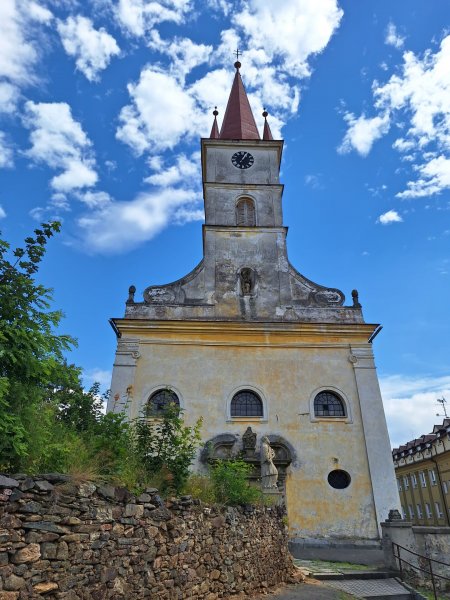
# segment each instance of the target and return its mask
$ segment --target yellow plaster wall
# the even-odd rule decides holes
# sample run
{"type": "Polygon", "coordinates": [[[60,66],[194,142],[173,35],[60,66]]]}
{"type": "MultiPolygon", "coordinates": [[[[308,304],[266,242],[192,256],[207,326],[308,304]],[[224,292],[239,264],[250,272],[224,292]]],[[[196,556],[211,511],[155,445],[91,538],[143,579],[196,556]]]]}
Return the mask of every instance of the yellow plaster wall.
{"type": "Polygon", "coordinates": [[[286,483],[287,503],[291,537],[338,537],[377,538],[378,535],[354,370],[349,358],[351,344],[367,344],[367,334],[371,326],[363,325],[347,329],[308,325],[268,327],[247,327],[237,324],[192,324],[186,328],[180,323],[169,327],[161,326],[142,328],[130,325],[125,332],[127,339],[139,341],[139,358],[136,365],[130,416],[137,416],[153,390],[161,386],[173,387],[179,394],[187,422],[192,425],[199,416],[203,418],[203,436],[205,441],[221,433],[243,434],[249,424],[258,435],[258,447],[261,436],[266,433],[281,435],[297,450],[296,463],[290,467],[286,483]],[[329,386],[340,390],[348,401],[353,422],[324,420],[311,422],[310,401],[315,389],[329,386]],[[268,409],[263,419],[227,420],[227,404],[238,387],[249,386],[260,391],[268,409]],[[342,468],[352,475],[352,484],[346,490],[335,490],[327,483],[327,475],[333,468],[342,468]]]}

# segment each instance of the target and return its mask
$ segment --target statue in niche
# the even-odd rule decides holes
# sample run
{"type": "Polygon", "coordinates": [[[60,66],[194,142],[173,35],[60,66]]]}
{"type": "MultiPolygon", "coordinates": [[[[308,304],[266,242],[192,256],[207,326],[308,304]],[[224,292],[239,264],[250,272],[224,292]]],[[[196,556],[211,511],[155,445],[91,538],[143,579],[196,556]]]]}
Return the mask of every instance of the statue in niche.
{"type": "Polygon", "coordinates": [[[273,462],[275,455],[274,451],[270,445],[270,441],[267,436],[264,436],[261,441],[260,462],[261,460],[261,471],[262,489],[277,489],[278,471],[273,462]]]}
{"type": "Polygon", "coordinates": [[[240,277],[241,291],[243,295],[250,295],[253,291],[253,283],[254,277],[252,269],[248,268],[243,268],[240,273],[240,277]]]}
{"type": "Polygon", "coordinates": [[[246,457],[250,457],[254,455],[256,447],[256,442],[257,434],[252,431],[251,427],[248,427],[242,437],[243,447],[243,451],[246,457]]]}

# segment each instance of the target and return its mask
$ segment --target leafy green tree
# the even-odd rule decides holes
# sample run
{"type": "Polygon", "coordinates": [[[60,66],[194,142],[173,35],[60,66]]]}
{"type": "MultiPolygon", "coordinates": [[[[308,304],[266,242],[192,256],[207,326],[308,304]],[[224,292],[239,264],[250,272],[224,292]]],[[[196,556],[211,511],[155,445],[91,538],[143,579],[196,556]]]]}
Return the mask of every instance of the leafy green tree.
{"type": "Polygon", "coordinates": [[[25,247],[12,250],[9,243],[0,238],[0,469],[14,471],[29,452],[29,432],[36,417],[36,408],[59,387],[70,385],[80,374],[74,367],[68,368],[63,354],[75,344],[75,340],[68,335],[59,335],[55,331],[62,317],[62,312],[50,310],[52,290],[34,281],[48,241],[61,228],[58,222],[44,223],[34,233],[34,237],[25,238],[25,247]]]}

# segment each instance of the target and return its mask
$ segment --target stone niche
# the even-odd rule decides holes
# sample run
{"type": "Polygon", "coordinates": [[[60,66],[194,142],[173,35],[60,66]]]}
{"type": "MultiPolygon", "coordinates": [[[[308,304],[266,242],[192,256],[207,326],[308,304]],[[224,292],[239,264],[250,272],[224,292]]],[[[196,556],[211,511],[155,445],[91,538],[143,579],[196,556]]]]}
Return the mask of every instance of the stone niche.
{"type": "MultiPolygon", "coordinates": [[[[212,463],[217,460],[230,459],[239,457],[252,466],[251,480],[256,481],[260,480],[261,476],[260,459],[260,453],[257,449],[258,436],[249,426],[241,438],[237,435],[229,433],[221,434],[209,440],[205,445],[200,458],[203,464],[212,463]]],[[[278,471],[278,485],[279,489],[284,491],[286,476],[288,468],[295,458],[292,446],[282,436],[270,434],[265,434],[269,438],[271,447],[275,453],[275,457],[273,461],[278,471]]]]}

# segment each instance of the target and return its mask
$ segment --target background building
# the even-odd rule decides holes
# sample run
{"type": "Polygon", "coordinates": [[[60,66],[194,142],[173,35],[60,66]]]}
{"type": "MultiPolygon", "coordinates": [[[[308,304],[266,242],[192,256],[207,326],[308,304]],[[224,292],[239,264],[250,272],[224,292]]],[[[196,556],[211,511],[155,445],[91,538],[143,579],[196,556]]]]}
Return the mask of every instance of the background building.
{"type": "Polygon", "coordinates": [[[402,508],[403,517],[417,525],[450,526],[450,419],[446,418],[441,425],[435,425],[432,433],[413,440],[393,450],[392,453],[402,508]]]}
{"type": "MultiPolygon", "coordinates": [[[[119,339],[112,380],[109,410],[126,410],[132,419],[148,407],[156,415],[169,399],[182,406],[188,424],[203,416],[203,434],[214,456],[226,457],[241,452],[257,466],[261,436],[268,436],[276,454],[275,460],[286,496],[291,538],[302,543],[316,544],[318,540],[373,542],[379,539],[379,524],[399,503],[384,414],[374,362],[371,343],[380,327],[365,323],[356,290],[350,306],[345,306],[343,292],[316,284],[300,274],[288,261],[286,243],[287,231],[282,218],[283,186],[278,178],[284,141],[273,139],[266,117],[261,140],[239,72],[240,63],[235,63],[236,73],[220,132],[216,112],[210,138],[200,140],[205,211],[203,232],[204,258],[188,275],[171,284],[147,287],[140,302],[135,300],[135,288],[131,287],[124,318],[111,320],[119,339]]],[[[202,468],[201,456],[196,468],[202,468]]]]}

